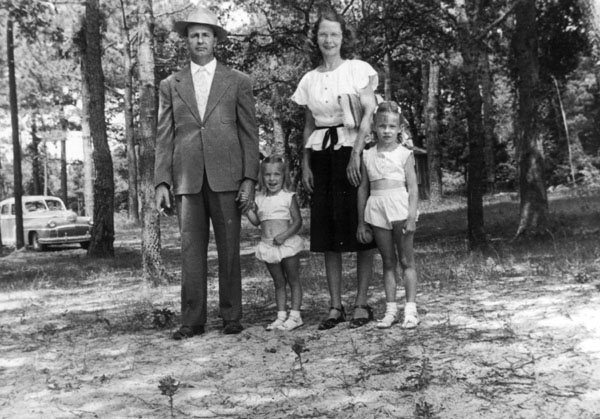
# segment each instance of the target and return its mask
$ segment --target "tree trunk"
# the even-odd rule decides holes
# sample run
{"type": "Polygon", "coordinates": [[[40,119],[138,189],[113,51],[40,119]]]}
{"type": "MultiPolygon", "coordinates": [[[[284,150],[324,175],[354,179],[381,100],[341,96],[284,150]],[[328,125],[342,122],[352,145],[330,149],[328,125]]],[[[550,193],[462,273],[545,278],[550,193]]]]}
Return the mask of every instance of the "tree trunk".
{"type": "Polygon", "coordinates": [[[463,61],[461,70],[465,93],[469,151],[467,173],[468,237],[471,250],[485,250],[487,243],[484,228],[483,197],[483,184],[484,168],[483,145],[484,137],[482,115],[482,101],[479,89],[480,83],[478,75],[478,60],[482,46],[481,42],[477,40],[474,30],[478,27],[477,22],[468,19],[464,0],[456,0],[458,19],[458,27],[459,47],[463,61]]]}
{"type": "Polygon", "coordinates": [[[61,119],[61,126],[63,134],[60,141],[60,148],[61,152],[60,156],[61,168],[60,174],[61,184],[61,198],[67,207],[69,206],[68,201],[67,171],[66,145],[68,123],[66,119],[61,119]]]}
{"type": "Polygon", "coordinates": [[[100,28],[101,18],[99,6],[99,0],[86,0],[85,32],[85,50],[82,61],[82,77],[85,81],[89,90],[89,118],[90,132],[93,144],[93,158],[96,171],[96,176],[94,184],[94,213],[91,242],[87,254],[94,257],[114,257],[114,184],[112,158],[107,139],[104,107],[105,103],[104,80],[101,58],[102,53],[100,28]]]}
{"type": "Polygon", "coordinates": [[[438,62],[433,59],[429,59],[429,75],[427,93],[427,101],[425,107],[425,127],[427,156],[429,176],[429,198],[431,203],[436,204],[440,203],[442,199],[442,184],[441,161],[441,148],[439,140],[438,115],[439,83],[439,76],[440,66],[438,62]]]}
{"type": "Polygon", "coordinates": [[[480,57],[481,93],[483,101],[483,118],[484,140],[484,156],[486,177],[486,191],[493,194],[495,187],[495,148],[494,125],[493,110],[492,87],[492,77],[490,69],[489,57],[487,51],[482,51],[480,57]]]}
{"type": "Polygon", "coordinates": [[[138,24],[138,51],[140,110],[140,136],[139,140],[140,152],[140,192],[142,199],[142,264],[144,278],[157,285],[166,281],[171,282],[173,278],[166,271],[161,254],[161,246],[160,223],[159,215],[154,206],[154,182],[153,178],[156,138],[157,99],[155,74],[154,70],[155,62],[153,49],[154,39],[153,32],[154,20],[151,0],[140,1],[140,12],[138,24]]]}
{"type": "Polygon", "coordinates": [[[37,195],[41,195],[43,191],[41,163],[41,158],[39,150],[39,146],[41,139],[37,132],[37,113],[32,116],[31,134],[32,140],[30,148],[31,152],[32,162],[32,194],[37,195]]]}
{"type": "Polygon", "coordinates": [[[392,61],[390,52],[389,50],[385,52],[384,59],[384,98],[388,101],[392,99],[392,91],[391,68],[391,61],[392,61]]]}
{"type": "Polygon", "coordinates": [[[89,121],[89,103],[90,99],[86,81],[82,79],[82,91],[81,89],[82,105],[81,121],[82,129],[83,155],[84,161],[84,196],[85,216],[93,216],[94,212],[93,184],[94,180],[93,160],[92,156],[93,150],[91,139],[89,121]]]}
{"type": "Polygon", "coordinates": [[[514,39],[518,78],[517,83],[518,97],[517,150],[518,154],[521,207],[520,220],[515,238],[526,231],[542,228],[547,219],[548,205],[544,173],[544,157],[541,132],[538,119],[541,94],[540,90],[536,11],[535,0],[523,0],[516,5],[516,28],[514,39]]]}
{"type": "Polygon", "coordinates": [[[16,235],[16,248],[19,249],[25,246],[23,227],[23,218],[22,197],[23,193],[22,182],[21,157],[21,149],[19,135],[18,106],[17,98],[15,69],[14,52],[14,44],[13,23],[12,16],[9,15],[7,21],[7,51],[9,82],[9,98],[11,113],[12,143],[13,147],[13,171],[14,189],[15,211],[16,235]]]}
{"type": "Polygon", "coordinates": [[[131,50],[131,39],[126,17],[125,4],[123,0],[121,0],[121,7],[123,18],[123,31],[125,36],[124,61],[125,84],[124,99],[125,133],[127,148],[128,178],[128,215],[129,219],[138,224],[140,220],[139,216],[138,195],[137,158],[135,146],[135,140],[133,116],[133,102],[132,97],[133,93],[133,76],[131,50]]]}

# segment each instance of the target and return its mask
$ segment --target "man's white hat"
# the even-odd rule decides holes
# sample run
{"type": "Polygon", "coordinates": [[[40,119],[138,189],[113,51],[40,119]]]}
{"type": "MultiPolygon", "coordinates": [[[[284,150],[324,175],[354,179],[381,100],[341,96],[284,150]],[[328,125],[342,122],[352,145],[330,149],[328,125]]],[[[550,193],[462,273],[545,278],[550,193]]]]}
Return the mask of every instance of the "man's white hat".
{"type": "Polygon", "coordinates": [[[175,22],[173,29],[183,37],[187,37],[187,26],[191,24],[200,24],[207,25],[212,27],[215,35],[220,42],[227,38],[227,31],[220,26],[216,15],[207,8],[205,7],[199,6],[187,16],[185,20],[175,22]]]}

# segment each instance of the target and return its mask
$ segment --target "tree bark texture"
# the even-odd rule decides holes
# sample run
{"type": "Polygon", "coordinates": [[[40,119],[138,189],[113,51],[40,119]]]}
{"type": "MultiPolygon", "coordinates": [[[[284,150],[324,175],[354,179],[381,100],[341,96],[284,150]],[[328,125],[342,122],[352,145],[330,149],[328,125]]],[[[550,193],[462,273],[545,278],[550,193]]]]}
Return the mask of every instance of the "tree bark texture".
{"type": "Polygon", "coordinates": [[[93,144],[93,158],[96,171],[96,177],[94,183],[94,212],[91,243],[87,254],[94,257],[114,257],[114,184],[112,159],[106,135],[104,77],[101,60],[102,55],[100,26],[101,20],[99,5],[99,0],[87,0],[85,18],[85,52],[82,59],[83,71],[82,77],[87,83],[89,91],[89,120],[90,132],[93,144]]]}
{"type": "Polygon", "coordinates": [[[135,139],[133,115],[133,79],[132,58],[130,32],[127,22],[125,8],[127,3],[122,0],[121,7],[123,18],[123,29],[125,41],[125,45],[123,57],[124,61],[125,82],[124,99],[125,133],[127,148],[128,178],[128,215],[129,219],[137,223],[140,221],[138,199],[138,180],[137,157],[135,139]]]}
{"type": "Polygon", "coordinates": [[[480,85],[478,70],[478,58],[483,45],[475,36],[478,26],[477,17],[469,17],[466,10],[467,4],[475,10],[479,8],[478,0],[468,1],[456,0],[458,16],[458,29],[459,47],[463,62],[461,70],[465,95],[469,150],[467,174],[468,238],[471,250],[484,250],[487,245],[484,229],[483,196],[484,159],[483,150],[484,134],[482,116],[482,100],[479,89],[480,85]]]}
{"type": "Polygon", "coordinates": [[[480,59],[481,91],[483,102],[483,118],[484,140],[484,152],[486,180],[486,191],[489,193],[493,192],[495,187],[495,146],[494,125],[493,108],[492,85],[492,77],[490,69],[489,56],[486,50],[481,52],[480,59]]]}
{"type": "Polygon", "coordinates": [[[520,219],[516,236],[520,235],[526,231],[539,228],[547,221],[548,205],[544,173],[544,156],[541,132],[538,118],[540,110],[541,94],[540,90],[537,31],[535,0],[522,0],[516,7],[516,28],[514,38],[514,44],[517,66],[518,113],[517,124],[517,149],[519,165],[520,203],[520,219]]]}
{"type": "MultiPolygon", "coordinates": [[[[92,156],[93,152],[93,146],[91,140],[89,121],[89,93],[86,80],[82,76],[82,88],[81,92],[82,102],[82,115],[81,119],[82,131],[83,155],[84,161],[84,202],[85,210],[84,214],[87,216],[93,216],[94,212],[93,184],[94,180],[93,160],[92,156]]],[[[82,75],[84,71],[82,62],[82,75]]]]}
{"type": "Polygon", "coordinates": [[[61,198],[68,208],[68,196],[67,173],[66,143],[68,128],[68,123],[66,119],[61,119],[61,126],[63,135],[60,141],[60,157],[61,169],[60,173],[61,187],[61,198]]]}
{"type": "Polygon", "coordinates": [[[23,193],[22,180],[21,157],[21,149],[19,135],[18,106],[16,87],[15,65],[14,52],[14,25],[12,17],[9,13],[7,24],[7,52],[9,80],[9,98],[11,113],[12,143],[13,147],[13,172],[15,208],[16,236],[16,248],[19,249],[25,246],[23,227],[23,218],[22,197],[23,193]]]}
{"type": "Polygon", "coordinates": [[[41,140],[37,132],[37,114],[32,115],[31,134],[32,140],[30,145],[30,149],[32,161],[32,193],[35,195],[41,195],[43,192],[43,187],[41,162],[41,158],[40,154],[39,147],[41,140]]]}
{"type": "Polygon", "coordinates": [[[442,186],[441,157],[441,148],[439,140],[438,112],[439,90],[439,77],[440,65],[436,60],[429,59],[429,72],[427,93],[427,101],[425,107],[425,129],[427,156],[429,176],[429,196],[430,202],[436,204],[441,202],[443,193],[442,186]]]}
{"type": "Polygon", "coordinates": [[[171,282],[172,278],[166,271],[161,254],[161,240],[159,215],[154,206],[154,195],[155,191],[153,178],[156,140],[157,108],[157,95],[154,69],[155,63],[153,48],[154,40],[153,32],[154,20],[151,0],[146,0],[140,3],[140,14],[138,24],[138,49],[140,112],[140,136],[139,140],[140,152],[140,192],[142,199],[142,264],[144,278],[156,285],[166,282],[171,282]]]}

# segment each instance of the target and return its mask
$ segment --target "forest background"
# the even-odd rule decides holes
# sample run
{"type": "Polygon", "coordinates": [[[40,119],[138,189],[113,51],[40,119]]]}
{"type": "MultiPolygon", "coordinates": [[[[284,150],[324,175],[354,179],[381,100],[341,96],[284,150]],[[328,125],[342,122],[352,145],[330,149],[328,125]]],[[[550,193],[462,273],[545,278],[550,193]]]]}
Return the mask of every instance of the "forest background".
{"type": "MultiPolygon", "coordinates": [[[[302,75],[319,63],[310,32],[320,9],[334,6],[355,30],[355,56],[369,62],[380,73],[380,94],[401,104],[418,155],[421,196],[434,205],[450,194],[466,194],[468,207],[468,237],[471,249],[486,249],[483,203],[484,194],[518,191],[522,209],[516,235],[543,227],[548,215],[547,189],[576,184],[597,184],[600,164],[598,123],[598,7],[593,0],[517,0],[513,1],[467,0],[441,1],[319,0],[276,1],[264,0],[205,2],[201,4],[212,7],[230,33],[229,39],[219,45],[217,56],[222,61],[253,76],[262,153],[284,151],[292,163],[294,182],[305,204],[300,177],[303,110],[288,100],[302,75]]],[[[94,216],[93,240],[89,255],[113,255],[114,212],[125,212],[134,223],[143,220],[145,251],[157,247],[159,221],[151,209],[156,93],[158,83],[187,61],[184,41],[171,30],[173,21],[185,16],[195,4],[182,1],[51,1],[25,0],[0,2],[3,25],[0,64],[3,68],[1,110],[0,199],[13,195],[50,193],[61,197],[79,211],[94,216]],[[82,143],[80,159],[67,160],[67,144],[82,143]],[[11,74],[15,82],[12,97],[11,74]]]]}

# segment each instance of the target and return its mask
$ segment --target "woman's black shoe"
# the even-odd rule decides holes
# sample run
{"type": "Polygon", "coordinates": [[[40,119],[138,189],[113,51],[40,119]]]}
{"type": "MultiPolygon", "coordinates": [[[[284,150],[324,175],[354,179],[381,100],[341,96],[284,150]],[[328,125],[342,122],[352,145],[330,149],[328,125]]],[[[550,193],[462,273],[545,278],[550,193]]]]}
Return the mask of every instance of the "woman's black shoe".
{"type": "Polygon", "coordinates": [[[374,315],[372,307],[368,305],[358,305],[354,307],[353,316],[349,323],[349,328],[357,328],[361,327],[374,320],[374,315]],[[363,309],[367,311],[368,315],[367,317],[359,318],[354,318],[354,312],[357,308],[359,309],[363,309]]]}
{"type": "Polygon", "coordinates": [[[321,322],[319,326],[318,325],[318,330],[326,330],[330,329],[334,327],[338,324],[342,322],[346,321],[346,317],[344,308],[342,305],[341,308],[334,307],[330,307],[330,310],[335,310],[339,312],[341,314],[336,318],[328,318],[321,322]]]}

